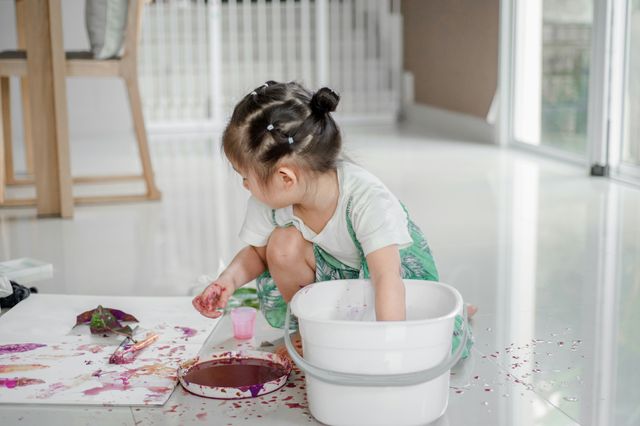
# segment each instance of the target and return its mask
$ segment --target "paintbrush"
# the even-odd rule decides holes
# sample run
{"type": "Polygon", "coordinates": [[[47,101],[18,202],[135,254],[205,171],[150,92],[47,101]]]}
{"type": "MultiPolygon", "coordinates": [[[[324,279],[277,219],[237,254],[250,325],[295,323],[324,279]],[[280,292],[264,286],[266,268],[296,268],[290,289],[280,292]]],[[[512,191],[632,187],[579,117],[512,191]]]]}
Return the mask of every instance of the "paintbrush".
{"type": "Polygon", "coordinates": [[[145,339],[138,341],[136,341],[129,337],[124,340],[109,358],[109,364],[123,364],[132,362],[139,352],[153,343],[159,338],[159,335],[155,333],[148,333],[145,339]]]}

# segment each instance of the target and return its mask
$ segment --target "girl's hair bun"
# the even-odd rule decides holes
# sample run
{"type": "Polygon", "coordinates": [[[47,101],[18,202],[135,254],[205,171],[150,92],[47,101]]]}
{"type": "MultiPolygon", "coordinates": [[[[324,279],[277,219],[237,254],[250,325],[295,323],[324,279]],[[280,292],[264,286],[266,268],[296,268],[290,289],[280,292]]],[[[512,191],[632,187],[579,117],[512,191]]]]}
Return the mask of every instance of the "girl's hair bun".
{"type": "Polygon", "coordinates": [[[313,112],[320,115],[324,115],[330,112],[335,111],[340,99],[339,95],[329,88],[328,87],[324,87],[314,93],[310,103],[310,106],[313,112]]]}

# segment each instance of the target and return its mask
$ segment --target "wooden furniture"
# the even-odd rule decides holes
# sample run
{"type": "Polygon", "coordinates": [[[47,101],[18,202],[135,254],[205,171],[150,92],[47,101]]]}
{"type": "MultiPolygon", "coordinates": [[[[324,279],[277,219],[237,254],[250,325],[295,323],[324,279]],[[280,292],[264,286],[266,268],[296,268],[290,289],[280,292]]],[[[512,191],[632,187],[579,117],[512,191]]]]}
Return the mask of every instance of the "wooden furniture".
{"type": "Polygon", "coordinates": [[[69,52],[63,53],[60,0],[17,0],[16,5],[19,41],[19,46],[24,45],[27,49],[0,53],[0,96],[2,108],[3,138],[4,143],[0,145],[0,164],[5,163],[5,172],[0,179],[0,205],[38,205],[38,215],[60,215],[64,217],[72,217],[73,203],[115,202],[159,199],[161,195],[155,184],[148,146],[137,77],[137,49],[140,36],[143,0],[130,0],[128,12],[123,55],[115,59],[95,60],[91,52],[69,52]],[[65,83],[64,76],[121,77],[125,82],[132,113],[135,133],[142,165],[142,175],[93,176],[70,178],[65,83]],[[12,162],[9,84],[9,76],[22,77],[22,102],[27,104],[25,118],[25,151],[27,158],[27,169],[33,169],[38,199],[13,200],[5,198],[5,185],[32,184],[34,179],[16,179],[12,162]],[[71,198],[71,183],[95,183],[144,179],[146,187],[146,194],[81,197],[71,198]],[[64,191],[65,205],[49,207],[46,199],[57,196],[48,192],[64,191]],[[53,180],[55,173],[48,169],[63,170],[63,176],[56,177],[61,183],[56,189],[44,184],[53,180]],[[57,89],[48,95],[51,99],[46,102],[40,91],[52,92],[52,88],[57,89]],[[55,103],[55,108],[46,107],[55,103]],[[29,162],[32,155],[33,167],[29,162]]]}
{"type": "MultiPolygon", "coordinates": [[[[0,198],[4,205],[37,205],[38,215],[55,215],[70,218],[73,214],[73,203],[69,162],[64,61],[64,52],[62,48],[61,0],[17,0],[16,5],[17,14],[21,15],[18,20],[22,27],[20,31],[24,36],[24,46],[29,53],[28,60],[10,60],[6,67],[4,61],[0,59],[0,83],[3,124],[3,146],[10,142],[11,128],[8,121],[9,115],[8,78],[3,78],[8,75],[29,75],[28,111],[30,118],[36,118],[31,122],[30,131],[34,150],[33,155],[37,200],[6,200],[4,195],[6,173],[0,173],[0,198]]],[[[9,155],[5,156],[4,149],[0,149],[0,159],[5,165],[7,159],[12,160],[9,155]]]]}

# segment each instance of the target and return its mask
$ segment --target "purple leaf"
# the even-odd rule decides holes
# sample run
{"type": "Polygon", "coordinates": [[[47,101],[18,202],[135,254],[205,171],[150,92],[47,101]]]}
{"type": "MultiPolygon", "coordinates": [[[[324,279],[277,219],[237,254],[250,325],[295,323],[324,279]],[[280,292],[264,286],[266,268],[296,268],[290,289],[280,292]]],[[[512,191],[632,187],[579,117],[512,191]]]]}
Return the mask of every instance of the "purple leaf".
{"type": "Polygon", "coordinates": [[[90,324],[94,313],[100,308],[105,310],[111,313],[116,319],[120,321],[131,322],[139,322],[136,317],[123,311],[117,309],[109,308],[103,308],[100,305],[98,308],[86,311],[80,314],[76,318],[76,322],[75,326],[83,324],[90,324]]]}
{"type": "Polygon", "coordinates": [[[113,316],[120,321],[129,322],[139,322],[136,317],[132,315],[117,309],[107,308],[110,311],[113,316]]]}
{"type": "Polygon", "coordinates": [[[120,310],[108,308],[107,309],[100,305],[95,309],[84,312],[77,316],[77,320],[76,325],[89,323],[92,334],[104,334],[112,332],[130,337],[132,337],[133,332],[131,327],[121,325],[120,318],[124,321],[133,321],[138,322],[138,320],[133,316],[120,310]]]}

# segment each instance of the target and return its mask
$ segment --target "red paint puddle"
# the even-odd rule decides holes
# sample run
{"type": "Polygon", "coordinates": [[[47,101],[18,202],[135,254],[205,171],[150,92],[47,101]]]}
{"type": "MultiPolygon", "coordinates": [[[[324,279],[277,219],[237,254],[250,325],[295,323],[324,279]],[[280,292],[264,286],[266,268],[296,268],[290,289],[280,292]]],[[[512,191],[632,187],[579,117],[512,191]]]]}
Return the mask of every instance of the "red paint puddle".
{"type": "MultiPolygon", "coordinates": [[[[224,358],[210,361],[196,365],[188,371],[184,377],[184,380],[189,383],[194,383],[202,386],[215,387],[237,388],[242,392],[250,391],[253,397],[257,396],[264,387],[265,383],[277,380],[287,374],[287,370],[285,366],[268,360],[247,358],[224,358]]],[[[242,396],[238,392],[237,396],[242,396]]]]}

